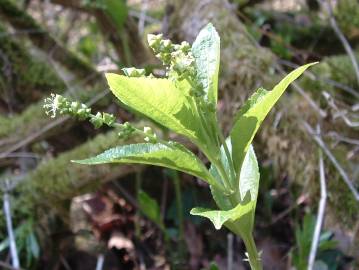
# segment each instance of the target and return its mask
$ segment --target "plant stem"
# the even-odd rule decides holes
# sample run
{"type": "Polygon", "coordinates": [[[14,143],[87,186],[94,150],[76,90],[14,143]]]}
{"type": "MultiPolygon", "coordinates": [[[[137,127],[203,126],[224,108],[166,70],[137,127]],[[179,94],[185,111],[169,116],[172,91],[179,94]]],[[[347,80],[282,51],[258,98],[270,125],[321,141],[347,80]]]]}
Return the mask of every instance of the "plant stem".
{"type": "Polygon", "coordinates": [[[242,235],[242,238],[244,242],[247,252],[250,265],[252,270],[262,270],[262,266],[260,257],[257,251],[256,247],[252,234],[245,235],[247,236],[242,235]]]}
{"type": "MultiPolygon", "coordinates": [[[[235,173],[233,164],[231,155],[228,148],[226,141],[222,132],[219,125],[218,121],[216,121],[216,127],[217,133],[222,144],[226,155],[228,164],[230,169],[230,173],[232,180],[231,184],[232,183],[236,183],[236,175],[235,173]]],[[[234,190],[236,190],[239,188],[236,186],[235,185],[234,190]]]]}
{"type": "MultiPolygon", "coordinates": [[[[263,270],[262,265],[260,257],[257,250],[256,245],[254,241],[252,233],[252,229],[248,230],[245,231],[241,230],[241,226],[238,224],[234,224],[233,228],[231,228],[231,231],[235,233],[237,235],[242,238],[246,248],[247,257],[252,270],[263,270]]],[[[232,205],[232,207],[236,207],[240,201],[240,200],[237,193],[234,194],[228,197],[232,205]]],[[[254,222],[254,220],[253,221],[252,219],[252,225],[254,222]]],[[[253,219],[254,219],[254,212],[253,214],[253,219]]]]}

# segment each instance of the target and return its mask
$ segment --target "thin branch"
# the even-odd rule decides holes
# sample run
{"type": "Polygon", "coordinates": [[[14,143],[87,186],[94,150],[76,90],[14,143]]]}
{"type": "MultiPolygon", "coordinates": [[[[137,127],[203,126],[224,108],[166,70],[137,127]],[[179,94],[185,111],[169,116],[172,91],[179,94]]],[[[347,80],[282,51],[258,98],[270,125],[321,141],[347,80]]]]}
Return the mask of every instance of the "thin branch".
{"type": "Polygon", "coordinates": [[[324,91],[323,90],[322,94],[326,99],[329,106],[336,112],[333,116],[334,119],[339,118],[340,118],[344,121],[346,125],[352,128],[354,128],[359,127],[359,122],[357,122],[350,120],[347,116],[348,113],[347,110],[340,110],[337,105],[336,105],[334,100],[328,92],[324,91]]]}
{"type": "Polygon", "coordinates": [[[98,257],[96,266],[96,270],[102,270],[103,268],[105,258],[104,254],[100,254],[98,257]]]}
{"type": "MultiPolygon", "coordinates": [[[[52,121],[41,129],[25,138],[18,143],[10,147],[2,153],[0,153],[0,159],[5,158],[10,154],[15,151],[27,145],[39,137],[43,134],[56,127],[64,123],[71,118],[67,116],[65,116],[52,121]]],[[[92,105],[104,97],[109,93],[109,90],[105,90],[97,95],[88,102],[87,105],[91,106],[92,105]]]]}
{"type": "Polygon", "coordinates": [[[359,145],[359,140],[343,136],[334,131],[330,131],[332,132],[328,132],[326,136],[329,137],[333,138],[334,139],[338,141],[336,142],[344,142],[349,144],[358,145],[359,145]]]}
{"type": "Polygon", "coordinates": [[[352,182],[345,171],[338,162],[334,156],[321,138],[313,129],[308,123],[304,121],[303,125],[306,130],[312,137],[315,141],[322,149],[323,151],[330,160],[339,173],[350,190],[353,194],[356,200],[359,201],[359,194],[352,182]]]}
{"type": "Polygon", "coordinates": [[[6,190],[3,196],[3,205],[4,213],[6,221],[7,230],[10,248],[11,259],[12,261],[12,266],[17,269],[20,268],[20,264],[17,250],[14,232],[12,222],[11,215],[10,200],[9,195],[7,191],[6,190]]]}
{"type": "Polygon", "coordinates": [[[69,70],[78,75],[78,77],[83,78],[92,73],[95,72],[97,75],[93,82],[97,81],[102,78],[101,74],[96,71],[93,66],[80,58],[57,41],[51,34],[44,30],[42,26],[31,16],[25,11],[19,8],[17,4],[12,1],[6,0],[0,0],[0,17],[10,23],[17,32],[21,31],[27,34],[28,37],[35,46],[44,52],[53,51],[52,58],[60,63],[69,70]]]}
{"type": "Polygon", "coordinates": [[[320,199],[319,203],[317,219],[313,237],[312,242],[310,253],[308,261],[308,270],[312,270],[313,269],[320,238],[321,229],[323,225],[327,198],[327,191],[324,166],[322,151],[320,149],[319,156],[319,161],[320,183],[320,199]]]}
{"type": "Polygon", "coordinates": [[[359,86],[359,66],[354,53],[349,43],[340,29],[336,21],[331,4],[329,1],[319,0],[323,6],[325,6],[329,15],[329,19],[331,26],[341,42],[347,53],[352,63],[354,69],[358,84],[359,86]]]}
{"type": "MultiPolygon", "coordinates": [[[[292,85],[295,91],[302,95],[303,97],[313,109],[313,110],[319,114],[319,116],[323,118],[326,117],[327,113],[318,106],[315,102],[305,91],[302,87],[300,87],[298,83],[294,82],[292,82],[292,85]]],[[[280,65],[276,65],[276,69],[283,75],[285,76],[286,75],[283,69],[280,65]]]]}
{"type": "Polygon", "coordinates": [[[2,261],[0,261],[0,267],[2,267],[2,269],[15,270],[24,270],[20,268],[15,268],[7,263],[6,263],[2,261]]]}
{"type": "MultiPolygon", "coordinates": [[[[27,152],[18,152],[14,153],[11,153],[6,156],[6,158],[28,158],[37,159],[41,159],[41,156],[33,153],[27,152]]],[[[1,160],[1,156],[0,158],[1,160]]],[[[4,156],[3,158],[5,158],[4,156]]]]}

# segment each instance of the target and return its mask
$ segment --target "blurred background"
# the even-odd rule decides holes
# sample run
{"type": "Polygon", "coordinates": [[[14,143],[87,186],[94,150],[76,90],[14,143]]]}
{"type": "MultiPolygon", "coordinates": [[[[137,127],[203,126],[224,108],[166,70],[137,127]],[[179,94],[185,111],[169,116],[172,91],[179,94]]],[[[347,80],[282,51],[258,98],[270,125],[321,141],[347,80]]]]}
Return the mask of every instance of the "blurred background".
{"type": "Polygon", "coordinates": [[[218,112],[224,131],[231,129],[232,117],[248,96],[261,86],[270,89],[287,73],[299,65],[315,61],[321,61],[292,85],[271,113],[258,133],[254,144],[260,164],[261,178],[259,200],[257,205],[255,236],[265,269],[306,269],[317,220],[324,220],[316,251],[315,269],[359,269],[359,70],[358,66],[359,44],[359,1],[353,0],[138,0],[0,0],[0,192],[3,206],[0,218],[0,269],[7,269],[214,269],[249,269],[245,259],[243,242],[225,230],[217,231],[209,221],[189,216],[189,209],[199,205],[213,207],[207,185],[191,176],[153,166],[80,166],[69,161],[95,155],[110,147],[130,142],[118,139],[116,131],[106,128],[95,130],[91,124],[62,117],[52,119],[44,114],[43,99],[54,92],[91,105],[94,111],[104,111],[115,114],[121,122],[129,121],[145,126],[151,126],[165,136],[173,136],[147,120],[127,110],[109,92],[103,76],[105,72],[121,72],[121,68],[135,66],[163,75],[163,68],[147,47],[146,36],[150,33],[162,33],[176,43],[183,41],[193,42],[200,29],[209,22],[213,23],[221,37],[221,58],[218,112]]]}

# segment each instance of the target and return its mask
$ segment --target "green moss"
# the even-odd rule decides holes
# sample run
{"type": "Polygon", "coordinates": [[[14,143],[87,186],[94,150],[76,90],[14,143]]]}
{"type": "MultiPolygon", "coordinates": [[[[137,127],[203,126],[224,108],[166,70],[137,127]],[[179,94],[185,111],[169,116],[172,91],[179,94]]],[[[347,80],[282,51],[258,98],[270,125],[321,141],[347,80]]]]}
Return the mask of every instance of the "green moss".
{"type": "Polygon", "coordinates": [[[357,33],[359,29],[359,2],[356,0],[339,0],[335,11],[335,15],[340,26],[346,35],[350,36],[356,32],[357,33]]]}
{"type": "Polygon", "coordinates": [[[77,147],[70,151],[63,153],[52,159],[43,160],[34,171],[28,174],[19,189],[22,195],[20,199],[25,203],[33,205],[42,204],[55,206],[75,196],[90,190],[94,190],[108,180],[115,176],[121,177],[127,174],[130,170],[125,166],[111,165],[89,166],[72,163],[71,160],[81,159],[93,156],[100,153],[109,148],[122,144],[124,142],[119,139],[116,131],[112,131],[105,134],[96,136],[95,138],[77,147]]]}
{"type": "Polygon", "coordinates": [[[333,167],[328,174],[331,176],[330,179],[327,179],[328,187],[328,198],[331,214],[338,221],[340,221],[341,226],[346,229],[353,229],[358,221],[359,215],[359,205],[343,180],[334,170],[333,167]]]}
{"type": "Polygon", "coordinates": [[[100,74],[93,68],[91,64],[80,58],[74,53],[68,50],[63,46],[44,29],[28,14],[11,1],[7,0],[0,0],[0,15],[17,30],[26,30],[30,29],[36,33],[29,33],[28,37],[36,47],[46,52],[52,51],[52,58],[60,63],[81,78],[86,78],[91,82],[100,80],[100,74]],[[92,75],[94,75],[91,80],[88,77],[92,75]]]}
{"type": "Polygon", "coordinates": [[[347,86],[354,89],[358,87],[356,78],[350,58],[346,55],[336,55],[338,56],[325,57],[320,63],[316,65],[311,68],[310,72],[314,73],[319,79],[314,80],[308,77],[304,76],[300,78],[300,82],[303,88],[307,90],[312,92],[312,94],[315,99],[320,97],[323,90],[334,93],[338,93],[338,89],[332,84],[327,81],[331,80],[347,86]]]}
{"type": "MultiPolygon", "coordinates": [[[[13,100],[12,103],[20,103],[23,107],[40,98],[45,94],[55,89],[60,92],[64,91],[65,85],[63,81],[59,78],[50,65],[29,55],[25,47],[21,45],[9,36],[1,37],[0,46],[0,51],[3,55],[0,59],[0,70],[4,71],[0,75],[0,92],[10,91],[14,94],[16,101],[13,100]]],[[[8,35],[7,34],[3,27],[0,24],[0,34],[8,35]]]]}

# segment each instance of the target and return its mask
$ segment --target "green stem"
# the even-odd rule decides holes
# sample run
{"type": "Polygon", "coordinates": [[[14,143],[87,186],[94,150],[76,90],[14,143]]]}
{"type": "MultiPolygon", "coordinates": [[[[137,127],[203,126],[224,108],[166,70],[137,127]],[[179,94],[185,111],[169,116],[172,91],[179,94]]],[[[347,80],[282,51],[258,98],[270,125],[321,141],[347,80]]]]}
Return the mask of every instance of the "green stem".
{"type": "MultiPolygon", "coordinates": [[[[218,121],[215,122],[217,123],[216,125],[217,133],[221,142],[222,146],[223,144],[224,149],[227,159],[230,170],[230,174],[232,179],[232,183],[235,183],[236,177],[233,164],[231,155],[229,151],[228,147],[222,132],[219,126],[218,121]]],[[[238,189],[237,185],[236,187],[235,185],[234,190],[237,191],[238,189]]]]}
{"type": "MultiPolygon", "coordinates": [[[[262,270],[262,263],[255,244],[252,233],[252,229],[250,230],[243,231],[241,225],[235,223],[232,225],[234,225],[231,229],[234,233],[243,239],[246,249],[248,256],[247,256],[252,270],[262,270]]],[[[240,203],[240,198],[238,195],[238,190],[237,192],[228,197],[228,198],[234,208],[235,207],[240,203]]]]}
{"type": "Polygon", "coordinates": [[[230,179],[225,171],[225,170],[222,163],[219,159],[219,154],[218,154],[213,151],[208,151],[206,146],[209,146],[209,150],[213,149],[212,144],[213,146],[213,141],[210,136],[209,137],[210,132],[206,127],[206,120],[204,116],[202,111],[197,105],[197,104],[194,99],[192,99],[193,105],[201,119],[201,128],[206,140],[206,144],[207,145],[203,145],[199,142],[197,144],[200,148],[202,152],[206,155],[209,160],[217,169],[220,174],[222,179],[223,179],[223,184],[226,190],[232,191],[230,179]]]}
{"type": "Polygon", "coordinates": [[[247,236],[242,236],[242,238],[246,247],[247,252],[250,265],[252,270],[262,270],[262,265],[260,257],[257,251],[256,247],[252,234],[248,234],[247,236]]]}

